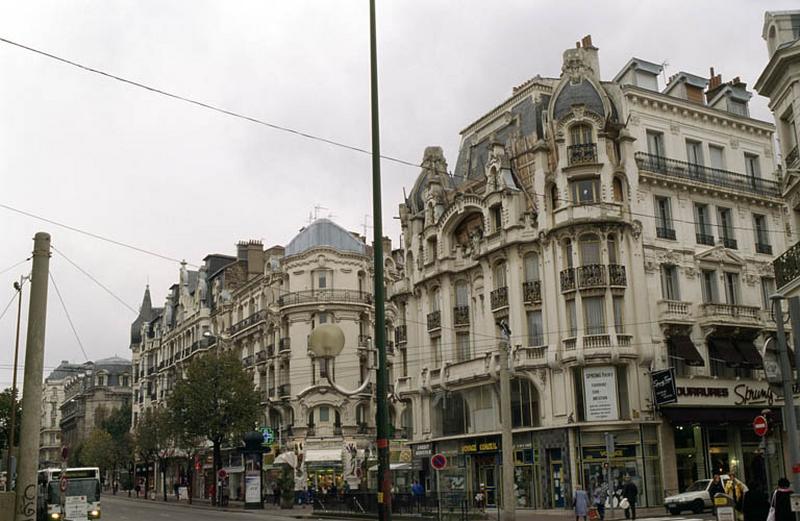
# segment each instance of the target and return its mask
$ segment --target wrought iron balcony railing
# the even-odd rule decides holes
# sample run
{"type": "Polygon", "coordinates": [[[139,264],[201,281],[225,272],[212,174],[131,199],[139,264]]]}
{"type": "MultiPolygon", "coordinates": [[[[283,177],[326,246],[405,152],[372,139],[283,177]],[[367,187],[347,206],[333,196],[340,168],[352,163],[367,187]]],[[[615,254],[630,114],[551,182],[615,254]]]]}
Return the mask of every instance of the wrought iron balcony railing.
{"type": "Polygon", "coordinates": [[[395,341],[398,345],[403,344],[407,342],[407,325],[398,325],[395,329],[395,341]]]}
{"type": "Polygon", "coordinates": [[[291,338],[289,337],[284,337],[279,339],[279,351],[286,351],[291,350],[291,338]]]}
{"type": "Polygon", "coordinates": [[[279,297],[278,302],[279,307],[302,304],[313,304],[321,302],[333,302],[356,303],[372,305],[373,301],[373,295],[367,292],[356,290],[332,289],[318,289],[314,290],[300,291],[286,294],[279,297]]]}
{"type": "Polygon", "coordinates": [[[266,348],[266,354],[267,358],[271,358],[275,356],[275,345],[273,344],[268,344],[266,348]]]}
{"type": "Polygon", "coordinates": [[[627,286],[626,269],[624,265],[612,264],[608,264],[609,286],[627,286]]]}
{"type": "Polygon", "coordinates": [[[539,303],[542,301],[541,290],[541,282],[538,280],[529,281],[523,282],[523,298],[524,302],[531,303],[539,303]]]}
{"type": "Polygon", "coordinates": [[[427,327],[428,331],[432,331],[436,330],[441,329],[441,312],[437,310],[427,314],[427,327]]]}
{"type": "Polygon", "coordinates": [[[246,318],[236,323],[229,328],[228,333],[233,335],[243,330],[266,320],[267,316],[267,310],[261,310],[252,314],[246,318]]]}
{"type": "Polygon", "coordinates": [[[577,267],[578,283],[578,287],[585,288],[604,287],[606,284],[606,267],[601,264],[594,264],[577,267]]]}
{"type": "Polygon", "coordinates": [[[257,363],[261,363],[266,361],[267,357],[267,352],[263,350],[256,352],[255,358],[255,362],[257,363]]]}
{"type": "Polygon", "coordinates": [[[568,268],[560,271],[560,286],[562,292],[571,291],[576,289],[575,280],[575,268],[568,268]]]}
{"type": "Polygon", "coordinates": [[[772,255],[773,249],[772,251],[772,246],[769,244],[757,242],[755,245],[756,249],[756,252],[762,254],[772,255]]]}
{"type": "Polygon", "coordinates": [[[508,307],[508,290],[507,286],[497,288],[490,293],[490,300],[492,312],[503,308],[508,307]]]}
{"type": "Polygon", "coordinates": [[[656,227],[656,234],[659,239],[660,238],[672,240],[676,240],[676,233],[674,229],[666,227],[656,227]]]}
{"type": "Polygon", "coordinates": [[[737,249],[738,245],[736,240],[731,238],[722,237],[720,240],[725,248],[733,249],[737,249]]]}
{"type": "Polygon", "coordinates": [[[587,143],[583,144],[570,145],[567,147],[568,153],[568,165],[574,165],[592,163],[597,163],[597,148],[595,143],[587,143]]]}
{"type": "Polygon", "coordinates": [[[781,288],[787,284],[800,277],[800,242],[793,245],[773,261],[773,267],[775,272],[777,288],[781,288]]]}
{"type": "Polygon", "coordinates": [[[684,179],[690,181],[700,182],[737,190],[768,196],[779,197],[781,193],[780,184],[776,181],[745,175],[725,170],[708,167],[702,165],[671,159],[642,152],[636,152],[635,157],[639,169],[671,177],[684,179]]]}
{"type": "Polygon", "coordinates": [[[797,165],[800,158],[798,151],[798,146],[796,145],[793,149],[788,152],[785,157],[785,164],[787,169],[792,168],[797,165]]]}
{"type": "Polygon", "coordinates": [[[707,245],[714,246],[715,242],[714,236],[710,234],[700,233],[696,233],[696,240],[697,244],[707,245]]]}
{"type": "Polygon", "coordinates": [[[286,383],[288,384],[283,384],[279,386],[278,387],[278,396],[282,398],[285,397],[289,397],[291,394],[291,384],[286,383]]]}
{"type": "Polygon", "coordinates": [[[469,306],[457,306],[453,308],[453,320],[454,326],[470,325],[469,306]]]}

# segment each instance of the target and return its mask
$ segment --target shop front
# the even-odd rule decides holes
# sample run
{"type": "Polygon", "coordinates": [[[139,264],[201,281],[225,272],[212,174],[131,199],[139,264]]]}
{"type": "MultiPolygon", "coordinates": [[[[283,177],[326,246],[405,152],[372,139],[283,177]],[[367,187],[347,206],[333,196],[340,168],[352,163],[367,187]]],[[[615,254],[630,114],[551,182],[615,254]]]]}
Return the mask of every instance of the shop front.
{"type": "Polygon", "coordinates": [[[771,488],[784,473],[783,446],[780,429],[775,429],[764,438],[758,437],[753,430],[753,420],[765,410],[773,411],[776,417],[780,418],[779,399],[770,391],[767,382],[753,381],[736,381],[728,385],[712,380],[677,378],[678,402],[662,408],[661,412],[665,422],[665,438],[672,438],[669,448],[673,449],[674,478],[665,486],[669,492],[684,491],[697,480],[735,471],[738,478],[746,483],[759,483],[771,488]]]}
{"type": "Polygon", "coordinates": [[[337,492],[343,489],[343,474],[342,449],[306,449],[304,459],[307,476],[307,488],[316,494],[323,495],[333,492],[337,492]]]}

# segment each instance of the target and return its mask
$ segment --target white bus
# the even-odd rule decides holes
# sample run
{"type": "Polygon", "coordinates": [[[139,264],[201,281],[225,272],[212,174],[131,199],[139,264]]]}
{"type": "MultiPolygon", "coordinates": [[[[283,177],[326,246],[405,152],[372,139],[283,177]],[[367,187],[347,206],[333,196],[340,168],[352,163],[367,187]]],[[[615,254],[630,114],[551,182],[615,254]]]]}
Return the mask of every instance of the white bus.
{"type": "Polygon", "coordinates": [[[51,468],[40,470],[38,476],[37,508],[39,521],[80,520],[78,519],[93,520],[101,518],[100,495],[101,491],[100,472],[99,467],[80,467],[78,468],[68,468],[63,471],[59,468],[51,468]],[[61,484],[62,477],[66,479],[66,490],[62,501],[61,484]]]}

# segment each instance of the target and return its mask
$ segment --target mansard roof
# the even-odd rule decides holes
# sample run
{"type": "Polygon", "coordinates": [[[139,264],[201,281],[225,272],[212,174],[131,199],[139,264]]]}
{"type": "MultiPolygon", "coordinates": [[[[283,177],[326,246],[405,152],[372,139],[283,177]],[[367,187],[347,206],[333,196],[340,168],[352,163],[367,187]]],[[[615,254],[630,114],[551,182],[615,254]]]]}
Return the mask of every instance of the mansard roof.
{"type": "Polygon", "coordinates": [[[315,221],[303,229],[290,241],[285,250],[285,256],[297,255],[318,247],[327,247],[344,252],[351,252],[364,255],[366,251],[366,245],[352,234],[332,221],[324,218],[315,221]]]}

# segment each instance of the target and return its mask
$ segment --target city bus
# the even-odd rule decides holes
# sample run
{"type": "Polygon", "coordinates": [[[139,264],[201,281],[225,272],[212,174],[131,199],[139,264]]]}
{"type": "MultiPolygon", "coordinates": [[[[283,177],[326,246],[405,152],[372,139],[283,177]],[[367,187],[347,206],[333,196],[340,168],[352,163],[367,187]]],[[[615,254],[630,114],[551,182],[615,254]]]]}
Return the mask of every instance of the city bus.
{"type": "Polygon", "coordinates": [[[93,520],[101,518],[100,496],[101,492],[100,471],[98,467],[81,467],[64,469],[54,468],[43,469],[38,471],[37,508],[39,521],[54,521],[80,519],[93,520]],[[66,489],[63,499],[61,491],[63,477],[66,482],[66,489]]]}

